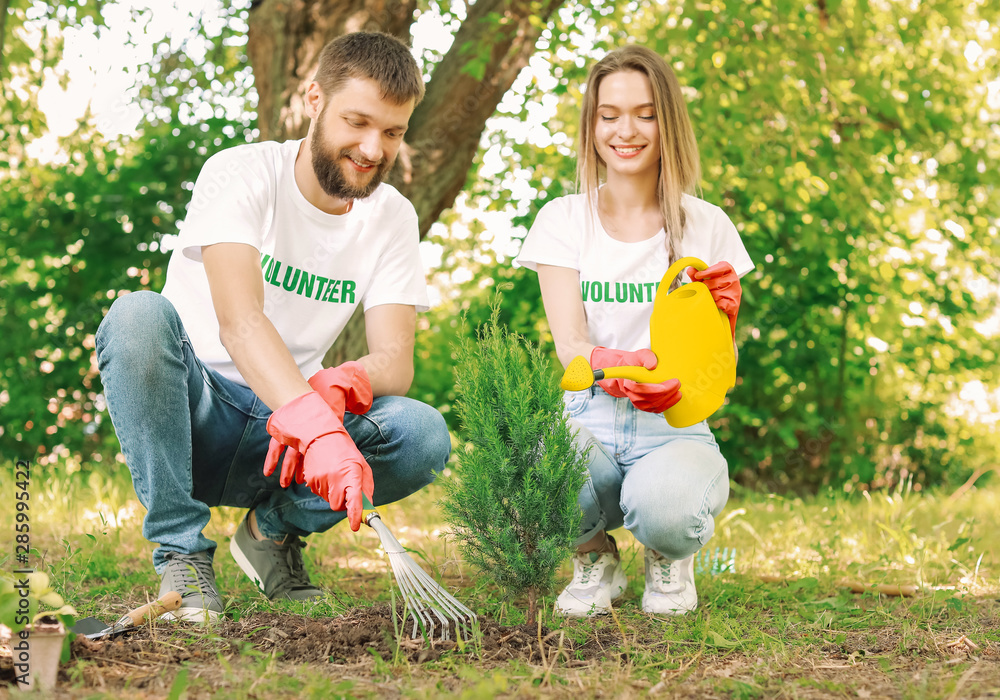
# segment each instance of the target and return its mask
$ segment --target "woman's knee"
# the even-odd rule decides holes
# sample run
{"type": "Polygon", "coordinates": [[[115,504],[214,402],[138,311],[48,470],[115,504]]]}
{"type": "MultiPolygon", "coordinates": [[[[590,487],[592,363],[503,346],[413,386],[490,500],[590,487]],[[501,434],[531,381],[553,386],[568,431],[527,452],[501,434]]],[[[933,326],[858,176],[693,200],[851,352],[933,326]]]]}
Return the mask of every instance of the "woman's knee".
{"type": "Polygon", "coordinates": [[[728,495],[728,476],[724,471],[705,488],[700,490],[670,489],[646,489],[628,490],[623,495],[623,509],[626,513],[625,525],[643,544],[656,550],[669,559],[682,559],[699,550],[714,534],[715,518],[724,508],[728,495]]]}
{"type": "Polygon", "coordinates": [[[689,512],[666,515],[638,517],[637,524],[630,529],[638,540],[646,546],[654,549],[668,559],[676,560],[683,559],[698,551],[711,537],[714,532],[714,518],[709,512],[696,513],[689,512]]]}

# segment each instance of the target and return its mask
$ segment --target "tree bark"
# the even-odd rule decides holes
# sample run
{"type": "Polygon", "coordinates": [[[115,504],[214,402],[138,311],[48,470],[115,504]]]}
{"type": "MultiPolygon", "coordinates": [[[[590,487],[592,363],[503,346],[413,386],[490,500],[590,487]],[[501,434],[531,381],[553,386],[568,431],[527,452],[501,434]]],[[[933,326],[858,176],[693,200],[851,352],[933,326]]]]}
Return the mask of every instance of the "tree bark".
{"type": "Polygon", "coordinates": [[[303,138],[309,127],[303,112],[305,90],[316,72],[319,54],[326,43],[340,35],[357,31],[384,31],[408,41],[416,0],[258,0],[251,5],[247,49],[254,75],[254,82],[258,95],[258,126],[261,141],[303,138]]]}
{"type": "MultiPolygon", "coordinates": [[[[528,589],[527,596],[528,607],[526,624],[532,627],[536,627],[538,623],[538,604],[539,592],[537,588],[533,587],[528,589]]],[[[540,646],[539,652],[543,653],[540,646]]]]}
{"type": "MultiPolygon", "coordinates": [[[[3,58],[3,53],[5,42],[6,21],[9,8],[9,0],[0,0],[0,81],[2,81],[4,77],[4,72],[5,66],[3,58]]],[[[0,82],[0,86],[2,86],[2,82],[0,82]]]]}
{"type": "MultiPolygon", "coordinates": [[[[400,168],[396,167],[388,180],[412,201],[418,215],[421,239],[464,187],[476,156],[484,125],[534,51],[536,42],[553,11],[565,0],[479,0],[470,7],[450,49],[435,68],[424,99],[412,115],[406,139],[411,150],[412,174],[405,180],[400,168]]],[[[386,31],[408,41],[416,0],[259,0],[251,6],[247,51],[253,68],[258,98],[258,125],[261,140],[283,140],[303,137],[309,125],[303,114],[303,94],[315,71],[319,52],[328,41],[344,33],[362,30],[386,31]]],[[[327,367],[367,353],[362,314],[359,309],[323,362],[327,367]]]]}

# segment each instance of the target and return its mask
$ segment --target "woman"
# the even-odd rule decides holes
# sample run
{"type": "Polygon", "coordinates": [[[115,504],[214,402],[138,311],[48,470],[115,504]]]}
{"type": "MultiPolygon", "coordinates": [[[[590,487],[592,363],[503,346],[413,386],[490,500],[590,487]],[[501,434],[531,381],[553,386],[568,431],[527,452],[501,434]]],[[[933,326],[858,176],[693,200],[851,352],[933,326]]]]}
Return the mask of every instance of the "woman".
{"type": "MultiPolygon", "coordinates": [[[[647,48],[631,46],[610,53],[592,68],[582,106],[577,170],[581,193],[554,199],[540,210],[515,263],[537,271],[546,314],[560,360],[565,366],[577,355],[588,357],[593,368],[637,364],[652,369],[657,361],[650,348],[649,322],[656,286],[673,260],[695,255],[710,266],[705,272],[687,268],[687,277],[707,284],[718,307],[728,315],[734,337],[741,292],[739,277],[754,268],[734,225],[720,208],[692,196],[701,175],[697,145],[677,78],[662,58],[647,48]]],[[[606,379],[586,391],[565,394],[566,410],[577,428],[579,449],[590,448],[588,481],[579,497],[584,516],[574,563],[574,578],[557,599],[558,612],[581,617],[609,612],[612,602],[624,592],[627,582],[614,539],[606,532],[624,525],[645,547],[645,590],[642,603],[645,612],[664,615],[683,614],[697,607],[693,569],[694,555],[714,533],[714,520],[728,499],[728,467],[706,422],[675,430],[659,414],[680,400],[684,389],[675,378],[660,384],[641,384],[630,380],[606,379]]],[[[676,342],[683,343],[690,329],[678,329],[676,342]]]]}

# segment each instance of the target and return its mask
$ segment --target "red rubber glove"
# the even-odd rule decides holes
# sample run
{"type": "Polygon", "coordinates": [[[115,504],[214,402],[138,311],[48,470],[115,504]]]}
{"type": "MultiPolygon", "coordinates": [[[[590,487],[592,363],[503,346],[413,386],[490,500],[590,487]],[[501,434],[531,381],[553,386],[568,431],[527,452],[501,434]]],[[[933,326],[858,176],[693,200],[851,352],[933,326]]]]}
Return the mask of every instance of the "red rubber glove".
{"type": "Polygon", "coordinates": [[[662,413],[677,403],[682,397],[679,380],[675,378],[661,383],[642,383],[629,380],[625,380],[624,389],[627,397],[636,408],[643,411],[653,413],[662,413]]]}
{"type": "MultiPolygon", "coordinates": [[[[597,346],[591,351],[590,364],[592,368],[599,369],[618,366],[641,366],[651,370],[656,367],[657,361],[655,354],[649,349],[643,349],[636,351],[625,351],[597,346]]],[[[616,378],[611,378],[598,381],[599,386],[612,396],[619,398],[627,397],[624,384],[627,380],[616,378]]]]}
{"type": "MultiPolygon", "coordinates": [[[[309,383],[333,411],[342,424],[345,410],[358,415],[366,413],[372,407],[373,397],[370,381],[364,366],[357,362],[350,361],[336,367],[320,370],[309,379],[309,383]]],[[[305,483],[302,455],[293,448],[289,448],[282,463],[280,484],[284,489],[293,482],[305,483]]],[[[273,440],[270,449],[281,450],[281,444],[273,440]]],[[[273,466],[270,471],[265,470],[265,476],[269,476],[273,471],[273,466]]]]}
{"type": "Polygon", "coordinates": [[[728,316],[734,341],[737,317],[741,300],[741,285],[738,276],[730,263],[724,261],[715,264],[702,271],[698,271],[693,267],[688,267],[686,271],[690,280],[702,282],[707,286],[718,308],[728,316]]]}
{"type": "Polygon", "coordinates": [[[276,469],[283,445],[287,447],[281,476],[283,488],[289,485],[293,474],[301,478],[298,483],[306,483],[312,492],[327,501],[334,511],[346,510],[351,529],[357,531],[360,527],[363,509],[362,492],[372,501],[374,485],[371,469],[340,421],[317,392],[308,392],[284,405],[272,414],[267,423],[267,431],[273,438],[264,465],[264,476],[270,476],[276,469]]]}
{"type": "Polygon", "coordinates": [[[367,371],[360,362],[350,361],[337,366],[320,370],[308,380],[310,385],[324,400],[342,421],[345,411],[359,415],[366,413],[371,407],[373,402],[373,392],[367,371]]]}

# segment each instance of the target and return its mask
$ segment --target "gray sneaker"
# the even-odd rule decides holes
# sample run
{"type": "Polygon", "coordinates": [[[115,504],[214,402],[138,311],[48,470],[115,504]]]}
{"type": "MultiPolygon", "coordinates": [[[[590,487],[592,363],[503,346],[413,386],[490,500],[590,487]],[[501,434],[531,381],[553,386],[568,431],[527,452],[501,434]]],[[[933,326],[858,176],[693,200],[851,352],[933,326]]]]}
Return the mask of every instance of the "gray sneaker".
{"type": "Polygon", "coordinates": [[[162,574],[159,597],[172,590],[180,593],[182,598],[181,607],[172,612],[164,613],[160,618],[199,622],[215,622],[224,609],[221,596],[217,588],[211,557],[205,551],[192,554],[169,552],[165,555],[167,565],[162,574]]]}
{"type": "Polygon", "coordinates": [[[230,550],[237,563],[269,599],[309,600],[321,597],[323,593],[311,583],[303,561],[302,553],[305,543],[295,535],[287,535],[283,543],[279,545],[270,539],[256,540],[250,532],[247,518],[244,518],[230,542],[230,550]]]}

